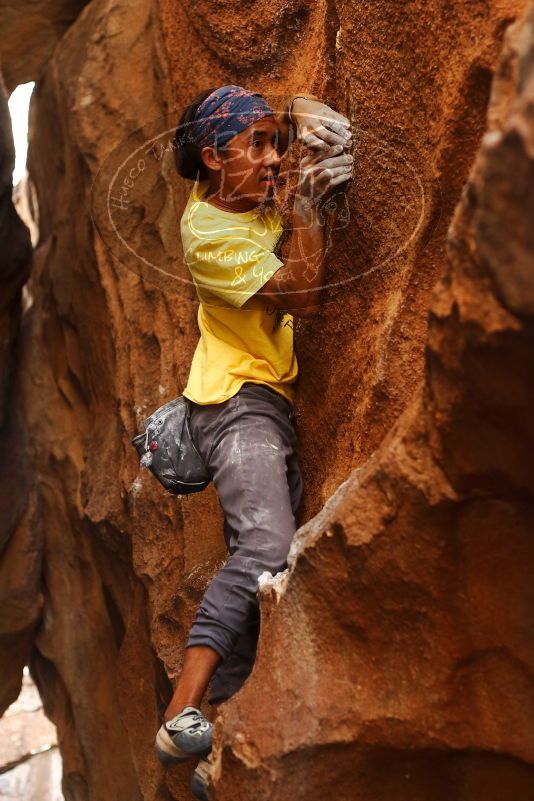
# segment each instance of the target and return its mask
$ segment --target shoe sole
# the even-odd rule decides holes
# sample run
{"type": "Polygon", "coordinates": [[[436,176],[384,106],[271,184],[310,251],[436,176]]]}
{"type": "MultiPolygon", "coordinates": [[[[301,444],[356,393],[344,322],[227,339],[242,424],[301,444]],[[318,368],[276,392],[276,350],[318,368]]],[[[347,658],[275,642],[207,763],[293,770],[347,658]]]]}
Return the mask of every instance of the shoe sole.
{"type": "Polygon", "coordinates": [[[164,751],[156,744],[155,748],[157,756],[160,762],[166,765],[169,764],[175,764],[182,763],[191,757],[189,756],[185,757],[175,757],[168,754],[164,751]]]}

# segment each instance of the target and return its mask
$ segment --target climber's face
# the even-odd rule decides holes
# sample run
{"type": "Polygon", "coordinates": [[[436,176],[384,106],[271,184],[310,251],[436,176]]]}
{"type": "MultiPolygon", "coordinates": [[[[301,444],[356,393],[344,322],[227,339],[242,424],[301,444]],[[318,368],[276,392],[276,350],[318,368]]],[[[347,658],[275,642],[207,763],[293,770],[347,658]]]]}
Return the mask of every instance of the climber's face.
{"type": "Polygon", "coordinates": [[[211,189],[216,189],[222,199],[228,202],[237,201],[248,204],[252,207],[272,195],[281,160],[279,127],[274,115],[264,117],[230,139],[223,148],[216,152],[214,148],[203,148],[201,155],[210,172],[211,189]]]}

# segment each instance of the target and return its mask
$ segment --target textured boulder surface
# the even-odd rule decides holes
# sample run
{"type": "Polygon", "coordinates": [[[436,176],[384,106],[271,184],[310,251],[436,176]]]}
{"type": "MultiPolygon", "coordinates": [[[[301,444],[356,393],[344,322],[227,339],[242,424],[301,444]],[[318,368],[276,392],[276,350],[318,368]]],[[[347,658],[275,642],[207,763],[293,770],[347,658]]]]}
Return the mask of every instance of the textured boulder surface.
{"type": "MultiPolygon", "coordinates": [[[[223,707],[216,723],[212,799],[318,799],[333,791],[340,800],[530,801],[534,794],[534,633],[532,629],[532,374],[534,290],[534,12],[525,1],[396,4],[284,2],[175,4],[93,0],[76,16],[68,2],[57,18],[70,23],[42,64],[30,108],[29,173],[40,225],[23,314],[15,288],[1,310],[9,336],[1,356],[12,364],[2,423],[12,438],[0,457],[3,482],[0,581],[1,709],[16,699],[27,661],[49,716],[57,725],[66,801],[168,801],[187,798],[192,765],[164,770],[153,755],[158,705],[169,700],[190,623],[206,585],[225,557],[221,511],[214,488],[182,499],[169,497],[139,465],[129,441],[148,412],[182,392],[197,339],[196,298],[183,265],[178,223],[190,186],[176,176],[166,136],[184,104],[206,87],[232,82],[256,88],[273,101],[295,90],[312,92],[351,117],[357,138],[355,179],[329,249],[324,309],[316,318],[296,321],[295,338],[300,370],[295,408],[305,492],[288,571],[261,584],[262,628],[255,670],[241,691],[223,707]],[[132,187],[121,176],[134,158],[144,160],[132,187]]],[[[20,241],[3,273],[20,275],[29,238],[10,210],[11,243],[20,241]]],[[[28,30],[10,58],[10,75],[24,75],[23,61],[39,33],[28,30]]]]}
{"type": "Polygon", "coordinates": [[[4,0],[0,5],[0,58],[5,83],[10,94],[17,85],[37,80],[50,58],[56,45],[66,30],[75,19],[88,0],[4,0]]]}

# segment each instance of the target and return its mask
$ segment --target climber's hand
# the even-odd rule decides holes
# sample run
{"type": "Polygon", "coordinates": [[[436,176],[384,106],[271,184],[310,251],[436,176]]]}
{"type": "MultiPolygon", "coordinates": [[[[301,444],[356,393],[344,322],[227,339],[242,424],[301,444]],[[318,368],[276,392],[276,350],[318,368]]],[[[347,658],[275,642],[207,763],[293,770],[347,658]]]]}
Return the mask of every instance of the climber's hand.
{"type": "Polygon", "coordinates": [[[298,97],[293,100],[291,114],[296,126],[297,139],[304,145],[314,151],[325,152],[332,146],[341,145],[346,149],[350,147],[352,140],[350,121],[343,115],[338,113],[322,102],[298,97]]]}
{"type": "Polygon", "coordinates": [[[318,204],[334,187],[350,178],[352,174],[353,156],[344,152],[341,145],[336,145],[329,148],[328,151],[305,155],[301,160],[298,184],[295,198],[296,202],[305,206],[318,204]]]}

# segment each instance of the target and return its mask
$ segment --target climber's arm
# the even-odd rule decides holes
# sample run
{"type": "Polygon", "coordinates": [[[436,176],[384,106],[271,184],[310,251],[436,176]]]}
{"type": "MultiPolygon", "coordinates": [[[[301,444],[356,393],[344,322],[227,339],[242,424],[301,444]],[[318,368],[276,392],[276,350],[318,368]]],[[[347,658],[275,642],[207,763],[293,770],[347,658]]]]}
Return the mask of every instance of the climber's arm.
{"type": "Polygon", "coordinates": [[[300,197],[297,191],[293,209],[292,232],[290,248],[286,261],[261,288],[257,293],[277,308],[289,310],[297,316],[313,316],[319,311],[325,268],[325,237],[320,195],[326,195],[337,185],[347,180],[348,160],[353,158],[346,153],[350,145],[350,124],[348,120],[311,95],[304,96],[298,95],[287,99],[283,111],[278,117],[280,136],[280,152],[285,153],[294,136],[313,152],[301,162],[301,181],[303,167],[307,175],[307,188],[300,197]],[[319,174],[322,167],[327,173],[319,174]]]}
{"type": "Polygon", "coordinates": [[[336,145],[325,151],[305,155],[301,160],[298,180],[293,209],[291,243],[285,263],[278,268],[257,293],[276,307],[290,311],[298,316],[312,316],[319,310],[321,291],[324,284],[324,266],[325,248],[323,201],[336,186],[350,179],[353,156],[343,152],[342,146],[336,145]]]}
{"type": "Polygon", "coordinates": [[[278,309],[288,310],[296,316],[313,316],[319,311],[321,290],[324,283],[325,264],[324,229],[318,207],[296,197],[293,209],[292,222],[293,231],[289,251],[284,263],[262,287],[257,293],[278,309]]]}

